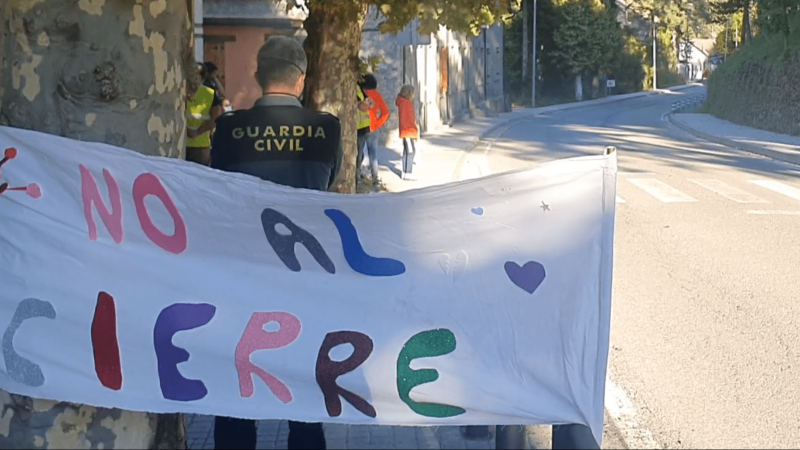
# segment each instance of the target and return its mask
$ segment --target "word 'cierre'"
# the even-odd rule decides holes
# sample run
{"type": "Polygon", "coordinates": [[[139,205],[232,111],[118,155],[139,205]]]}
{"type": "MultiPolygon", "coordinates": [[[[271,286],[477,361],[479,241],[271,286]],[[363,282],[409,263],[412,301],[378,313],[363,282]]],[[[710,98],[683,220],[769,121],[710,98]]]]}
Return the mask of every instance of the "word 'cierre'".
{"type": "MultiPolygon", "coordinates": [[[[176,366],[189,360],[190,353],[172,343],[175,333],[206,326],[216,314],[216,307],[209,304],[195,304],[177,303],[164,308],[157,317],[153,333],[153,342],[158,364],[158,375],[163,399],[185,402],[202,400],[209,393],[203,381],[184,378],[176,366]]],[[[288,347],[299,338],[302,327],[300,320],[294,315],[284,312],[254,312],[251,317],[236,347],[234,358],[239,380],[241,398],[250,398],[254,393],[253,375],[258,376],[284,405],[293,401],[292,392],[285,383],[251,361],[250,355],[256,351],[288,347]],[[277,323],[280,329],[270,332],[265,330],[265,325],[277,323]]],[[[320,347],[315,367],[315,378],[322,392],[327,412],[332,417],[338,417],[342,411],[341,397],[366,416],[373,418],[378,417],[375,408],[362,397],[339,386],[336,378],[355,370],[369,358],[374,348],[373,340],[366,334],[355,331],[339,331],[327,333],[320,347]],[[353,354],[342,362],[330,359],[330,351],[343,344],[352,344],[353,354]]],[[[435,369],[410,369],[413,359],[443,356],[456,350],[456,336],[448,329],[435,329],[417,333],[406,342],[398,356],[396,382],[399,397],[416,413],[428,417],[451,417],[467,412],[462,408],[443,404],[416,402],[410,398],[410,391],[416,386],[437,380],[439,376],[435,369]]],[[[104,387],[116,391],[122,389],[123,377],[117,331],[116,307],[114,298],[106,292],[99,292],[91,327],[91,339],[97,378],[104,387]]],[[[16,381],[36,388],[45,383],[44,373],[38,365],[20,356],[13,347],[13,338],[23,321],[39,317],[56,319],[56,310],[50,302],[29,297],[18,304],[14,317],[4,333],[3,352],[7,374],[16,381]]]]}
{"type": "MultiPolygon", "coordinates": [[[[171,342],[177,332],[205,326],[214,318],[217,309],[214,305],[178,303],[164,308],[156,320],[153,336],[162,396],[169,400],[187,402],[203,399],[209,393],[203,381],[183,378],[176,365],[189,360],[189,353],[171,342]]],[[[298,317],[286,312],[254,312],[236,347],[234,359],[239,378],[241,397],[250,397],[254,394],[253,374],[262,379],[276,397],[285,404],[293,400],[288,386],[276,377],[251,362],[250,355],[256,351],[288,347],[299,337],[302,326],[298,317]],[[279,331],[267,332],[264,327],[271,323],[278,323],[279,331]]],[[[368,359],[374,349],[373,341],[368,335],[354,331],[341,331],[326,334],[319,351],[315,368],[316,380],[322,391],[328,414],[334,418],[342,413],[340,396],[368,417],[377,417],[376,409],[360,396],[337,385],[337,378],[356,369],[368,359]],[[332,348],[349,343],[354,349],[351,356],[342,362],[333,361],[329,355],[332,348]]],[[[416,334],[405,343],[397,359],[397,388],[400,399],[418,414],[430,417],[450,417],[465,413],[463,408],[435,403],[417,403],[410,398],[410,391],[416,386],[438,380],[438,372],[433,369],[414,370],[410,368],[411,360],[449,354],[456,349],[455,335],[448,329],[435,329],[416,334]]],[[[185,222],[165,188],[154,174],[146,173],[137,177],[133,185],[132,193],[140,225],[150,240],[164,250],[177,254],[186,250],[188,240],[185,222]],[[154,226],[144,201],[147,195],[154,195],[163,203],[174,223],[174,234],[167,235],[154,226]]],[[[101,384],[110,390],[121,390],[123,381],[114,297],[105,292],[99,292],[91,328],[91,334],[96,374],[101,384]]],[[[335,267],[318,240],[280,213],[268,207],[262,214],[262,222],[267,239],[284,264],[292,271],[301,271],[294,249],[296,243],[301,243],[327,272],[335,274],[335,267]],[[278,223],[291,230],[290,236],[275,232],[278,223]]],[[[22,322],[35,317],[57,318],[51,302],[30,298],[21,301],[3,339],[4,358],[8,374],[16,381],[35,387],[43,385],[45,380],[41,367],[19,355],[13,348],[13,338],[22,322]]],[[[80,169],[84,211],[91,240],[97,240],[97,228],[93,218],[93,205],[116,244],[123,240],[121,195],[117,182],[107,170],[102,171],[108,187],[111,210],[104,203],[93,175],[84,165],[80,169]]],[[[374,258],[364,252],[351,220],[341,211],[330,209],[324,212],[335,224],[341,237],[346,260],[355,271],[370,276],[396,276],[406,272],[403,263],[389,258],[374,258]]]]}
{"type": "Polygon", "coordinates": [[[246,135],[251,138],[263,138],[254,141],[254,148],[258,151],[271,151],[274,149],[278,151],[288,150],[289,151],[303,151],[300,138],[306,137],[323,139],[327,138],[323,127],[299,126],[295,126],[281,126],[277,127],[265,126],[263,130],[259,127],[234,128],[231,135],[235,139],[241,139],[246,135]]]}

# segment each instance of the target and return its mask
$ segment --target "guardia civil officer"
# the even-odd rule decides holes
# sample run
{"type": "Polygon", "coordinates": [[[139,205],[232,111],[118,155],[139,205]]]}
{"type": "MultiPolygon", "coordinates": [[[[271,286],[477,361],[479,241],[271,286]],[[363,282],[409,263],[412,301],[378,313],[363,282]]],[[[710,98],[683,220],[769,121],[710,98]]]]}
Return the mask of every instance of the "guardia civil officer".
{"type": "Polygon", "coordinates": [[[299,100],[304,87],[307,58],[301,44],[294,38],[283,36],[271,36],[258,53],[256,79],[264,95],[248,110],[241,110],[225,114],[217,120],[212,149],[212,167],[222,170],[249,174],[280,184],[294,187],[325,191],[333,184],[341,166],[342,151],[341,144],[341,126],[338,118],[329,114],[316,112],[303,108],[299,100]]]}
{"type": "MultiPolygon", "coordinates": [[[[307,57],[300,43],[292,37],[271,36],[258,53],[256,78],[264,96],[256,101],[253,108],[225,114],[218,119],[212,147],[212,168],[253,175],[282,185],[324,191],[333,185],[340,168],[342,155],[340,122],[335,116],[311,111],[302,107],[299,98],[303,90],[307,65],[307,57]]],[[[256,449],[256,422],[251,420],[215,417],[215,436],[216,448],[256,449]]],[[[326,448],[322,424],[289,421],[288,449],[326,448]]]]}

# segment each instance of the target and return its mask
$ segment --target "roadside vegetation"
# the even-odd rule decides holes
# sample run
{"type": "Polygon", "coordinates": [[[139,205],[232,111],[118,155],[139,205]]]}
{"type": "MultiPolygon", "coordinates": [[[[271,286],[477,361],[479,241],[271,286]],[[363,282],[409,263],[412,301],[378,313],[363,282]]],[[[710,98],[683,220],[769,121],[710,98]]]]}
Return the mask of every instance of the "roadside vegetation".
{"type": "Polygon", "coordinates": [[[731,14],[734,32],[728,32],[728,41],[718,38],[718,48],[721,54],[728,52],[727,60],[711,74],[708,83],[709,89],[707,110],[713,115],[736,123],[800,137],[800,90],[800,4],[796,0],[761,0],[756,3],[747,3],[750,13],[744,15],[740,9],[731,14]],[[753,23],[742,23],[748,16],[753,23]],[[747,29],[751,30],[752,37],[747,38],[747,29]]]}

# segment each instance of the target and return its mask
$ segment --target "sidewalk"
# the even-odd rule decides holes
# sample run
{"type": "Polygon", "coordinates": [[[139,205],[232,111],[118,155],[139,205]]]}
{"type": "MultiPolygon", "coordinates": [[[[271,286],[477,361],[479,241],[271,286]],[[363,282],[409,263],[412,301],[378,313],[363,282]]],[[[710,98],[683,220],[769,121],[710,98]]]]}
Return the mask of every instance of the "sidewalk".
{"type": "MultiPolygon", "coordinates": [[[[649,96],[662,92],[678,91],[701,85],[692,84],[665,89],[612,96],[599,99],[537,108],[516,108],[513,112],[501,114],[491,118],[476,118],[456,124],[451,127],[445,126],[431,133],[427,133],[418,141],[417,149],[422,158],[414,173],[418,181],[405,181],[400,178],[400,171],[402,151],[402,143],[394,142],[390,144],[390,148],[383,147],[379,149],[379,175],[388,191],[397,192],[442,184],[465,178],[471,178],[471,174],[461,173],[465,158],[478,142],[495,136],[505,128],[512,126],[539,114],[611,103],[639,97],[649,96]]],[[[475,168],[464,167],[464,172],[476,172],[475,168]]]]}
{"type": "Polygon", "coordinates": [[[672,124],[702,139],[764,156],[777,160],[800,165],[800,137],[780,134],[735,124],[715,117],[709,114],[670,114],[669,119],[672,124]]]}

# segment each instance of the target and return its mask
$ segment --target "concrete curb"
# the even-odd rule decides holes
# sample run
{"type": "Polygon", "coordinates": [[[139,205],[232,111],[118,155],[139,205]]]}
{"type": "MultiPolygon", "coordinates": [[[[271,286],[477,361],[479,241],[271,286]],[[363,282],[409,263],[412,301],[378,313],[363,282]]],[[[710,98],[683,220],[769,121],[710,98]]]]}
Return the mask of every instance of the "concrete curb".
{"type": "Polygon", "coordinates": [[[767,157],[779,161],[786,162],[791,164],[800,165],[800,156],[789,155],[760,146],[735,141],[722,137],[707,134],[675,119],[670,112],[667,117],[671,124],[701,139],[750,153],[767,157]]]}
{"type": "MultiPolygon", "coordinates": [[[[484,143],[484,154],[489,150],[488,138],[502,130],[506,130],[522,122],[532,119],[541,114],[553,112],[612,103],[631,99],[644,97],[657,94],[665,90],[658,90],[656,91],[648,91],[609,97],[599,99],[535,108],[527,108],[518,110],[518,117],[509,118],[506,120],[500,120],[495,124],[491,126],[470,141],[469,148],[465,148],[464,152],[457,161],[452,175],[451,180],[455,181],[459,178],[464,163],[474,150],[484,143]]],[[[684,89],[693,85],[687,85],[686,87],[680,85],[677,90],[684,89]]]]}
{"type": "MultiPolygon", "coordinates": [[[[530,108],[521,109],[520,116],[501,120],[491,126],[470,141],[468,147],[457,161],[451,179],[454,181],[458,179],[465,160],[469,157],[473,150],[481,144],[486,142],[487,138],[494,134],[501,129],[507,129],[527,120],[531,119],[543,113],[573,109],[618,102],[626,100],[654,95],[665,92],[675,91],[704,86],[701,84],[697,84],[693,83],[664,89],[654,90],[614,96],[598,99],[530,109],[530,108]]],[[[513,112],[505,114],[515,114],[513,112]]]]}
{"type": "Polygon", "coordinates": [[[529,107],[521,110],[525,112],[521,117],[513,118],[500,122],[490,127],[474,139],[475,144],[485,139],[495,132],[499,129],[508,126],[510,127],[543,113],[559,111],[611,103],[658,94],[663,92],[678,91],[694,87],[701,87],[701,84],[686,84],[688,85],[677,86],[665,89],[647,91],[630,94],[625,94],[593,100],[555,105],[530,109],[529,107]]]}

